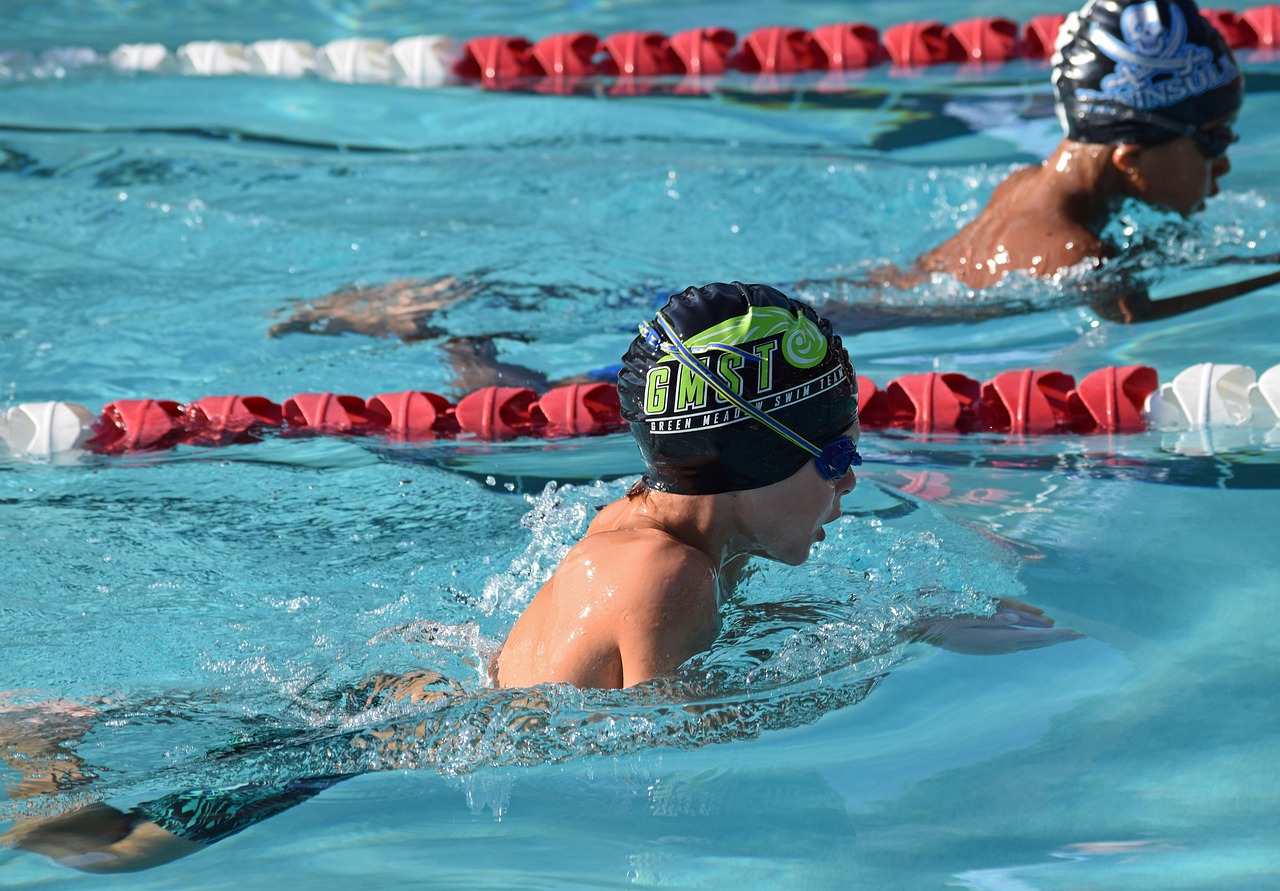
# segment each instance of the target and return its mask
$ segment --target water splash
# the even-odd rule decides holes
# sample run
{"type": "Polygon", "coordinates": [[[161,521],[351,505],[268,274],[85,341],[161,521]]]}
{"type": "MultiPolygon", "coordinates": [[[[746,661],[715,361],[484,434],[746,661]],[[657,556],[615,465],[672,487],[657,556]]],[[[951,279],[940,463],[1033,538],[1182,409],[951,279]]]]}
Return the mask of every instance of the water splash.
{"type": "MultiPolygon", "coordinates": [[[[711,650],[691,660],[676,675],[622,691],[579,690],[562,684],[527,690],[494,690],[485,670],[497,646],[479,624],[412,621],[391,626],[367,639],[366,651],[403,661],[410,651],[428,671],[418,673],[426,692],[407,701],[371,694],[351,679],[372,664],[363,654],[333,647],[316,651],[335,662],[309,666],[294,655],[282,662],[266,654],[248,656],[233,668],[245,676],[249,696],[237,696],[232,676],[226,689],[177,697],[167,694],[100,705],[96,719],[92,795],[128,798],[177,789],[225,789],[244,783],[285,783],[299,778],[422,768],[457,777],[484,767],[518,767],[594,757],[616,757],[660,747],[691,748],[752,737],[773,729],[803,725],[861,700],[891,671],[923,652],[911,644],[913,632],[934,617],[991,612],[992,598],[1021,596],[1014,557],[993,540],[947,520],[928,504],[867,484],[802,569],[760,564],[724,609],[724,630],[711,650]],[[254,692],[266,678],[278,687],[278,704],[268,709],[254,692]],[[911,509],[859,511],[859,504],[883,505],[887,498],[911,509]]],[[[529,540],[487,583],[479,604],[493,614],[517,614],[594,515],[596,506],[622,495],[627,482],[556,487],[526,497],[529,540]]],[[[8,809],[25,816],[83,802],[86,786],[76,786],[8,809]]]]}

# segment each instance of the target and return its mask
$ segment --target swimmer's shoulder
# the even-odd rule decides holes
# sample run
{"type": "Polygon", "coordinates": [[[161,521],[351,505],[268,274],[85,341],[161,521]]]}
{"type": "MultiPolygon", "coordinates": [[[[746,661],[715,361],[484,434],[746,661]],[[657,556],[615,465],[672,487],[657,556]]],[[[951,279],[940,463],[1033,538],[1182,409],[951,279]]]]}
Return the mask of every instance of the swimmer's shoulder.
{"type": "Polygon", "coordinates": [[[1021,197],[1021,193],[1028,191],[1039,191],[1042,169],[1042,165],[1030,165],[1014,171],[1004,178],[993,190],[991,201],[995,201],[1021,197]]]}
{"type": "Polygon", "coordinates": [[[625,497],[601,508],[584,537],[573,549],[575,557],[585,557],[599,564],[608,564],[621,583],[636,583],[651,588],[655,585],[682,587],[714,586],[717,570],[710,557],[704,552],[675,536],[640,501],[625,497]]]}
{"type": "Polygon", "coordinates": [[[633,508],[631,501],[628,497],[624,497],[598,508],[598,512],[589,525],[587,533],[589,535],[615,530],[624,524],[633,508]]]}
{"type": "Polygon", "coordinates": [[[642,592],[644,597],[661,601],[667,595],[678,597],[715,592],[718,569],[706,553],[674,536],[661,527],[638,525],[591,532],[576,544],[562,565],[571,571],[589,568],[593,579],[619,592],[630,591],[642,592]]]}
{"type": "Polygon", "coordinates": [[[613,552],[630,562],[641,559],[660,562],[665,567],[689,567],[700,571],[713,569],[712,561],[706,553],[672,535],[666,530],[656,526],[626,526],[616,528],[593,531],[581,541],[579,545],[589,545],[592,550],[613,552]]]}

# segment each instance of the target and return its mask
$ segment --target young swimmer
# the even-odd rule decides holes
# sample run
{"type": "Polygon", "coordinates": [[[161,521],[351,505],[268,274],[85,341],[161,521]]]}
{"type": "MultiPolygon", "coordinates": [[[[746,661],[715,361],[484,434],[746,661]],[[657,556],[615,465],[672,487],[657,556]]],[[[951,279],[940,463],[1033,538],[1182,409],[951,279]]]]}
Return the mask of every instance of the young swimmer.
{"type": "Polygon", "coordinates": [[[627,687],[670,672],[693,655],[709,648],[719,630],[718,604],[732,592],[744,557],[758,556],[790,564],[802,563],[827,524],[840,516],[840,498],[854,488],[858,436],[856,377],[839,337],[811,309],[766,286],[733,284],[692,288],[674,297],[625,354],[618,382],[622,410],[645,459],[646,474],[627,497],[605,508],[515,624],[498,660],[497,683],[507,687],[562,681],[584,687],[627,687]]]}
{"type": "MultiPolygon", "coordinates": [[[[909,271],[890,269],[875,277],[900,288],[926,282],[931,273],[947,273],[973,288],[985,288],[1015,270],[1046,278],[1090,261],[1105,261],[1116,256],[1116,247],[1103,239],[1103,229],[1127,197],[1188,217],[1203,208],[1231,167],[1227,151],[1237,139],[1233,126],[1243,100],[1243,78],[1225,41],[1190,0],[1089,0],[1078,13],[1070,15],[1059,33],[1051,82],[1065,138],[1043,163],[1011,174],[995,191],[981,214],[953,237],[918,259],[909,271]]],[[[1114,320],[1139,321],[1170,316],[1238,296],[1240,284],[1152,302],[1142,287],[1099,296],[1094,307],[1114,320]]]]}
{"type": "MultiPolygon", "coordinates": [[[[1190,0],[1090,0],[1061,28],[1051,83],[1066,137],[1042,164],[1012,173],[995,191],[981,214],[952,238],[920,257],[908,270],[886,267],[859,281],[806,281],[795,286],[819,294],[828,285],[910,288],[928,281],[932,273],[953,276],[971,288],[986,288],[1014,270],[1048,278],[1084,264],[1114,259],[1118,249],[1104,239],[1104,228],[1128,197],[1187,216],[1201,210],[1230,169],[1227,151],[1237,138],[1233,125],[1243,102],[1243,80],[1229,47],[1190,0]]],[[[502,285],[445,277],[434,280],[409,280],[339,292],[299,304],[269,330],[269,337],[295,332],[392,336],[408,341],[439,335],[430,322],[434,313],[482,289],[491,293],[502,285]]],[[[1080,276],[1081,300],[1112,321],[1137,322],[1165,318],[1211,305],[1280,282],[1280,272],[1152,302],[1141,284],[1089,275],[1080,276]]],[[[1005,303],[886,305],[874,300],[833,301],[821,307],[843,335],[903,326],[964,321],[1033,310],[1035,305],[1005,303]]],[[[491,339],[444,343],[460,389],[519,381],[520,369],[498,363],[491,339]]],[[[1277,262],[1271,257],[1243,258],[1243,262],[1277,262]]]]}
{"type": "MultiPolygon", "coordinates": [[[[859,434],[856,374],[839,337],[811,308],[767,286],[717,283],[676,294],[629,346],[618,379],[622,408],[643,458],[646,472],[629,493],[602,510],[515,623],[491,668],[492,682],[499,688],[531,688],[554,683],[617,690],[672,674],[690,658],[711,648],[720,630],[720,607],[732,595],[747,558],[757,557],[793,565],[803,563],[841,511],[841,498],[854,489],[859,434]]],[[[309,799],[355,772],[220,789],[177,792],[123,811],[99,802],[54,818],[18,825],[0,841],[91,872],[140,870],[184,857],[309,799]]],[[[1002,600],[993,616],[960,616],[930,621],[901,635],[967,653],[1005,653],[1078,639],[1028,605],[1002,600]]],[[[348,696],[354,708],[367,709],[392,699],[431,703],[469,694],[434,671],[376,678],[348,696]]],[[[49,741],[62,763],[74,759],[64,739],[49,741]]],[[[364,745],[397,744],[393,735],[375,730],[364,745]]],[[[427,720],[448,720],[443,709],[427,720]]]]}

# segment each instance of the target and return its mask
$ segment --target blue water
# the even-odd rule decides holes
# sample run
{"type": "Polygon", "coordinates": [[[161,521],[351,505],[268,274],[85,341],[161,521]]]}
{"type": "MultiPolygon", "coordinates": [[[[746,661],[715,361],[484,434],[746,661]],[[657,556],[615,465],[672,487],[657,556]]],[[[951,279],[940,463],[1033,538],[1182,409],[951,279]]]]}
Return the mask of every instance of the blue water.
{"type": "MultiPolygon", "coordinates": [[[[86,876],[29,854],[0,851],[0,885],[17,888],[494,887],[1271,888],[1277,866],[1277,523],[1275,431],[1016,438],[868,433],[859,489],[805,568],[763,567],[727,610],[723,639],[688,668],[700,709],[670,709],[660,690],[621,695],[552,690],[533,702],[487,688],[480,666],[594,511],[634,480],[639,458],[625,435],[553,442],[397,444],[321,437],[59,462],[0,456],[0,541],[8,581],[0,601],[0,740],[36,714],[47,737],[72,737],[93,781],[44,799],[0,799],[0,822],[58,810],[91,796],[123,808],[175,790],[354,769],[369,772],[185,861],[127,877],[86,876]],[[896,633],[925,617],[987,609],[992,595],[1024,599],[1085,637],[1059,646],[985,658],[896,643],[896,633]],[[330,695],[374,671],[442,668],[467,694],[445,709],[339,709],[330,695]],[[372,728],[412,726],[434,715],[444,727],[394,756],[350,745],[372,728]],[[47,716],[54,701],[94,704],[94,721],[47,716]],[[510,727],[513,713],[551,729],[510,727]]],[[[992,71],[867,72],[833,93],[803,76],[766,90],[740,79],[705,97],[563,97],[261,79],[83,74],[0,80],[0,406],[55,398],[98,409],[112,400],[328,390],[363,395],[414,388],[460,395],[437,341],[266,334],[283,311],[348,284],[455,274],[478,292],[437,319],[451,335],[495,335],[500,357],[556,378],[613,363],[657,295],[705,280],[823,281],[916,256],[974,216],[995,183],[1057,142],[1043,68],[1022,62],[992,71]]],[[[1105,364],[1150,364],[1164,381],[1197,361],[1276,365],[1275,289],[1165,322],[1125,328],[1098,319],[1055,287],[1020,283],[975,296],[943,283],[886,300],[1039,308],[985,321],[899,328],[846,338],[858,371],[878,381],[933,368],[984,379],[1011,368],[1058,368],[1078,377],[1105,364]]],[[[266,5],[231,13],[223,4],[79,3],[15,6],[0,44],[37,53],[49,47],[189,40],[549,32],[724,24],[742,31],[778,20],[769,4],[473,4],[423,20],[409,4],[266,5]]],[[[1120,224],[1159,258],[1149,275],[1158,294],[1268,270],[1245,261],[1276,253],[1276,66],[1248,57],[1249,95],[1224,192],[1175,239],[1165,218],[1135,208],[1120,224]]],[[[874,23],[1052,11],[1035,5],[907,3],[861,5],[857,17],[874,23]]],[[[806,27],[847,17],[838,4],[804,4],[786,18],[806,27]]],[[[809,286],[855,302],[856,290],[809,286]]]]}

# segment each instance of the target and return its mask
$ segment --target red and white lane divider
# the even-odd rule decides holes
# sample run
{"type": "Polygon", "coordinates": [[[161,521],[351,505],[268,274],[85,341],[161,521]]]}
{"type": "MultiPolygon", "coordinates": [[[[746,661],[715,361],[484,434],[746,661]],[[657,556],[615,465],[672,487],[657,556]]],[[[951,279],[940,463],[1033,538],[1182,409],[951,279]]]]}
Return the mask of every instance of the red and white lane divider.
{"type": "MultiPolygon", "coordinates": [[[[436,393],[414,391],[381,394],[368,399],[330,393],[301,393],[277,403],[260,396],[208,396],[186,404],[156,399],[120,400],[106,405],[97,416],[85,407],[65,402],[23,403],[0,414],[0,439],[14,456],[49,456],[79,450],[109,455],[162,450],[184,444],[206,446],[257,441],[267,436],[380,436],[397,442],[448,439],[492,441],[531,437],[558,438],[606,434],[624,429],[616,387],[601,382],[560,386],[540,395],[527,388],[491,387],[478,390],[453,403],[436,393]]],[[[868,378],[859,376],[859,409],[864,429],[900,429],[923,433],[1003,433],[1015,435],[1133,433],[1149,430],[1195,430],[1219,427],[1273,427],[1280,423],[1280,364],[1258,375],[1248,366],[1204,363],[1190,367],[1162,385],[1154,369],[1146,366],[1104,367],[1079,381],[1061,371],[1024,369],[1004,372],[984,383],[957,373],[930,372],[899,377],[881,388],[868,378]]]]}
{"type": "MultiPolygon", "coordinates": [[[[887,63],[904,68],[950,63],[998,63],[1016,59],[1050,58],[1064,14],[1039,15],[1022,24],[1004,17],[980,17],[947,24],[934,20],[902,23],[880,30],[862,23],[834,23],[808,30],[796,27],[764,26],[741,37],[729,28],[715,26],[692,29],[669,35],[655,31],[625,31],[602,37],[584,30],[555,34],[533,41],[522,36],[492,35],[460,41],[444,35],[420,35],[392,41],[361,37],[342,38],[320,46],[284,38],[244,43],[211,40],[190,42],[173,50],[161,44],[123,44],[103,55],[87,47],[54,48],[40,54],[0,50],[0,80],[65,76],[70,70],[99,67],[125,72],[170,72],[206,76],[249,74],[290,78],[311,77],[343,82],[389,83],[422,88],[469,82],[491,89],[532,89],[552,93],[571,91],[570,82],[584,78],[616,78],[623,93],[638,80],[670,77],[705,78],[736,72],[750,76],[862,70],[887,63]]],[[[1204,15],[1219,29],[1232,49],[1268,49],[1280,46],[1280,4],[1257,6],[1244,11],[1204,10],[1204,15]]]]}
{"type": "Polygon", "coordinates": [[[163,449],[185,444],[205,446],[256,441],[266,435],[376,435],[402,441],[427,441],[442,438],[501,440],[530,436],[552,438],[606,433],[622,428],[616,387],[608,382],[560,386],[540,396],[528,388],[490,387],[475,391],[454,404],[438,394],[419,391],[380,394],[367,400],[357,396],[328,393],[300,393],[278,404],[262,396],[210,396],[182,405],[173,401],[149,399],[120,400],[106,405],[96,418],[84,407],[68,403],[50,402],[14,406],[0,422],[0,436],[15,454],[46,455],[76,447],[107,455],[163,449]]]}

